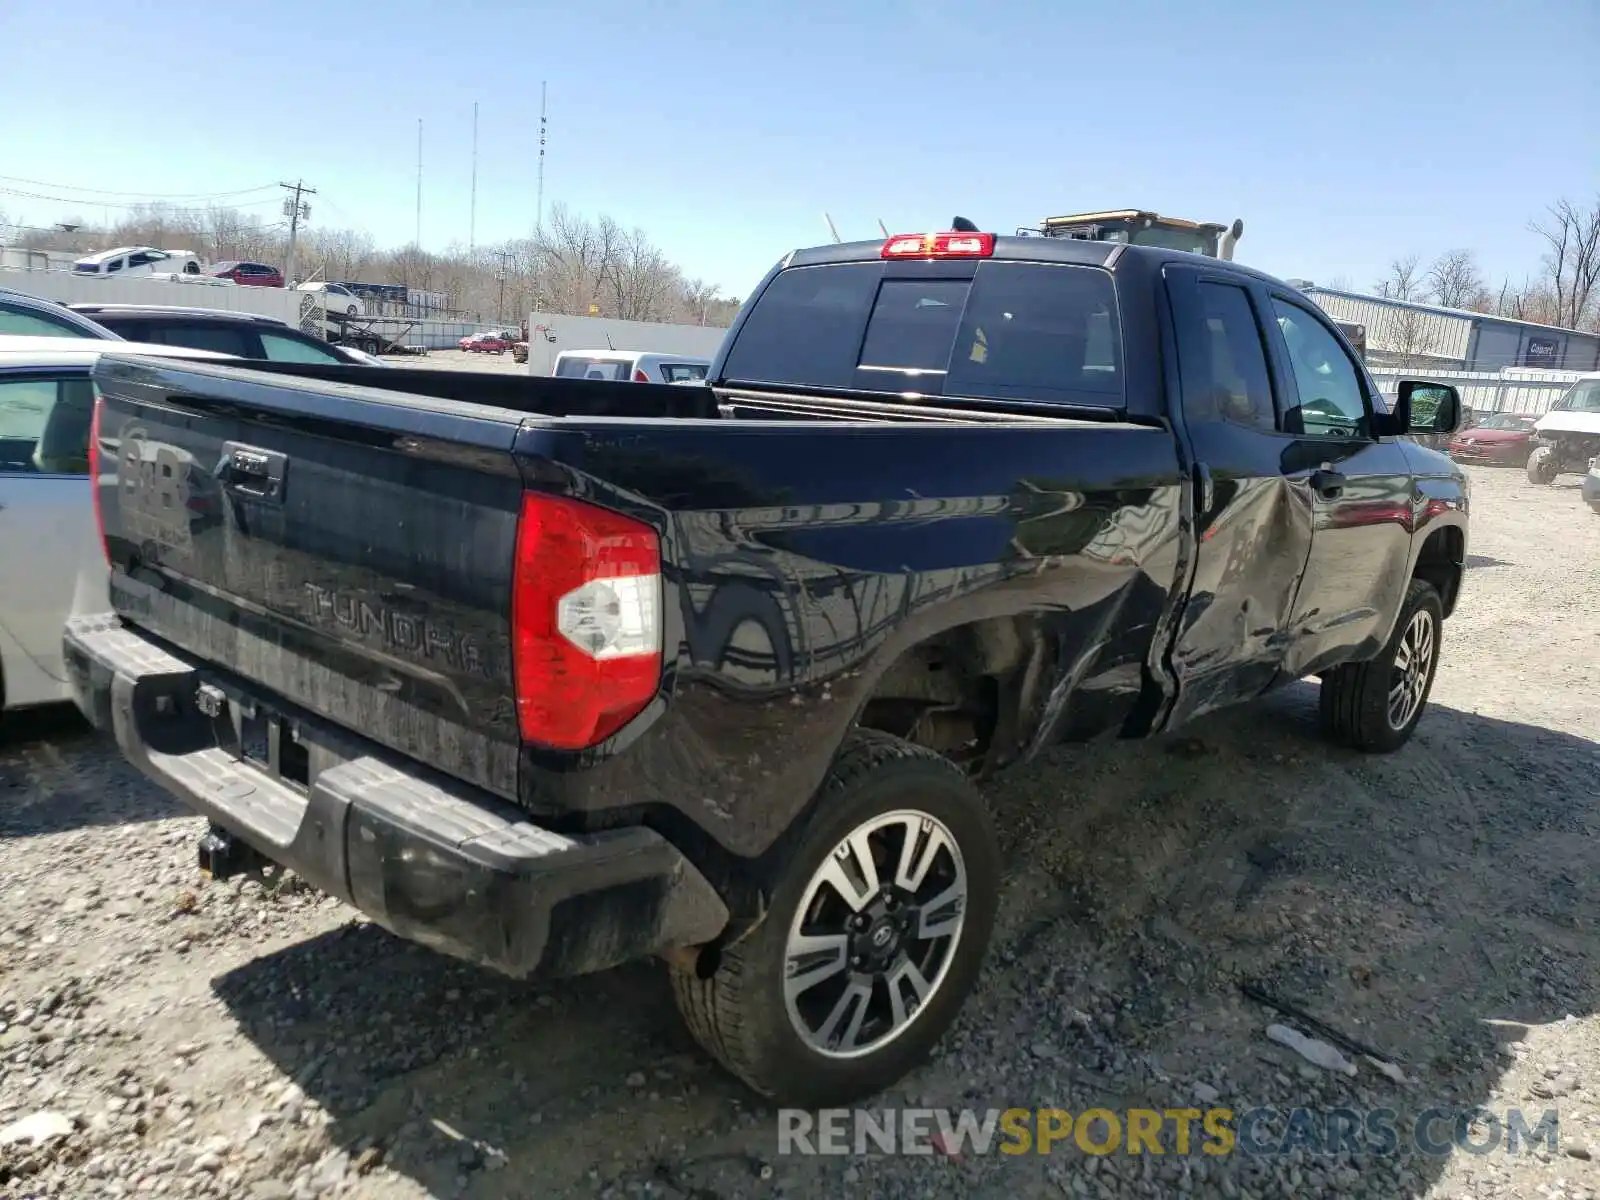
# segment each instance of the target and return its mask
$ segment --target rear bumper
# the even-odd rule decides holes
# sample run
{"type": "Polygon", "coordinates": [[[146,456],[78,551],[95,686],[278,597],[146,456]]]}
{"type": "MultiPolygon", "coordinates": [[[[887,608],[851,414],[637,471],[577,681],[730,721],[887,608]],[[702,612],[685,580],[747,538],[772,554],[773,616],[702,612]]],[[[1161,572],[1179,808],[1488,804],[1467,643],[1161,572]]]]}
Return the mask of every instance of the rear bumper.
{"type": "Polygon", "coordinates": [[[306,784],[297,786],[237,752],[239,721],[262,701],[108,616],[70,618],[64,636],[64,656],[75,703],[98,728],[112,733],[128,761],[217,826],[403,937],[513,976],[582,974],[669,949],[711,941],[727,924],[728,910],[704,876],[656,832],[637,827],[576,837],[536,827],[515,806],[437,777],[329,724],[285,710],[273,746],[285,739],[304,750],[306,784]]]}
{"type": "Polygon", "coordinates": [[[1501,465],[1523,465],[1532,451],[1528,443],[1515,443],[1501,444],[1489,443],[1468,446],[1459,444],[1449,446],[1447,451],[1450,457],[1458,462],[1501,465]]]}

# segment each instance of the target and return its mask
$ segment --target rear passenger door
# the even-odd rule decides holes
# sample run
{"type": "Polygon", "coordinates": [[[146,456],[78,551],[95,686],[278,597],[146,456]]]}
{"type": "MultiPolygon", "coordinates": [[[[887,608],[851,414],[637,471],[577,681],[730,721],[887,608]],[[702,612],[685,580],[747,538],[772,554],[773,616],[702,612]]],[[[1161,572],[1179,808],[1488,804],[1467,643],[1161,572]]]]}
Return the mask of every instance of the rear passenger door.
{"type": "Polygon", "coordinates": [[[5,703],[22,705],[64,698],[61,658],[62,627],[69,613],[103,611],[110,607],[106,589],[107,572],[95,525],[88,473],[88,442],[94,399],[93,385],[86,372],[38,368],[0,371],[0,657],[5,661],[5,703]]]}
{"type": "Polygon", "coordinates": [[[1297,484],[1291,442],[1278,427],[1279,387],[1268,352],[1269,320],[1251,280],[1244,276],[1170,264],[1164,271],[1177,352],[1182,417],[1194,473],[1196,564],[1170,659],[1180,690],[1168,723],[1182,722],[1226,704],[1256,696],[1272,684],[1291,655],[1293,606],[1312,545],[1312,517],[1303,487],[1297,484]]]}

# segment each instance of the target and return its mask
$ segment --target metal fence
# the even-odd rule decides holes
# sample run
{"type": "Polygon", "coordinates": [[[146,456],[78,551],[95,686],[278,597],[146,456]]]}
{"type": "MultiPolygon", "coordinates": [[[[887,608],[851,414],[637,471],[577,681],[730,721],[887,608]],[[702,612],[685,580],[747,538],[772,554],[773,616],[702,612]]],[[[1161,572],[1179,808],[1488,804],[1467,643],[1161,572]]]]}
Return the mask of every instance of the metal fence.
{"type": "Polygon", "coordinates": [[[1424,369],[1407,371],[1383,367],[1371,367],[1371,374],[1386,396],[1394,397],[1401,379],[1422,379],[1449,384],[1457,388],[1463,404],[1477,415],[1501,411],[1534,414],[1543,414],[1581,377],[1578,372],[1552,371],[1524,368],[1489,373],[1424,369]]]}

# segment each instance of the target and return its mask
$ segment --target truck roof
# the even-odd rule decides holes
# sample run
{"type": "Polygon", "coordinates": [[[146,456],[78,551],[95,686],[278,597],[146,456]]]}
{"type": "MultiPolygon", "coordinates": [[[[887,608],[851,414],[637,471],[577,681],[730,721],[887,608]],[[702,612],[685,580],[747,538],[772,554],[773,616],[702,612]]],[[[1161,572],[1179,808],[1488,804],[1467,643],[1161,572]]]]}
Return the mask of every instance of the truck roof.
{"type": "MultiPolygon", "coordinates": [[[[1284,282],[1266,273],[1231,260],[1221,260],[1169,248],[1090,240],[996,235],[991,260],[1068,264],[1114,269],[1120,264],[1142,263],[1148,265],[1177,259],[1205,265],[1208,269],[1236,273],[1280,285],[1284,282]]],[[[794,250],[781,264],[785,267],[813,266],[880,260],[885,239],[880,238],[867,241],[827,244],[794,250]]]]}
{"type": "Polygon", "coordinates": [[[77,302],[66,306],[73,311],[86,315],[101,313],[111,316],[130,317],[179,317],[212,319],[231,322],[279,326],[288,325],[286,321],[268,315],[234,310],[175,305],[124,303],[77,302]]]}
{"type": "Polygon", "coordinates": [[[7,366],[73,366],[87,363],[91,365],[103,354],[133,354],[164,358],[240,362],[232,356],[212,351],[186,347],[138,343],[119,339],[115,341],[90,337],[78,338],[47,336],[3,335],[0,339],[0,364],[7,366]]]}

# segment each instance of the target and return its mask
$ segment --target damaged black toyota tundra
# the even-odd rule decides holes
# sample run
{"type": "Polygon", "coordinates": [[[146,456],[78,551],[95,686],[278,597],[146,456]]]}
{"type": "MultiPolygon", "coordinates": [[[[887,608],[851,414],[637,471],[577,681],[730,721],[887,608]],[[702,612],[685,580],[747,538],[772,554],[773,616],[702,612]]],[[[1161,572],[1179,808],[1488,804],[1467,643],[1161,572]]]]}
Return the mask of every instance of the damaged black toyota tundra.
{"type": "Polygon", "coordinates": [[[240,367],[102,355],[92,445],[95,501],[111,572],[114,613],[72,620],[64,638],[80,706],[143,772],[211,821],[201,860],[216,875],[276,861],[408,938],[514,976],[582,974],[650,954],[666,960],[683,1017],[709,1052],[759,1092],[794,1105],[837,1102],[885,1087],[926,1056],[972,988],[995,915],[1002,863],[976,779],[1064,739],[1148,736],[1303,677],[1321,676],[1321,713],[1334,739],[1371,752],[1404,745],[1422,715],[1466,562],[1467,482],[1448,459],[1405,438],[1454,430],[1461,405],[1450,387],[1408,382],[1388,404],[1334,325],[1296,289],[1247,268],[1166,249],[957,231],[794,251],[762,281],[730,331],[703,388],[259,362],[240,367]]]}

